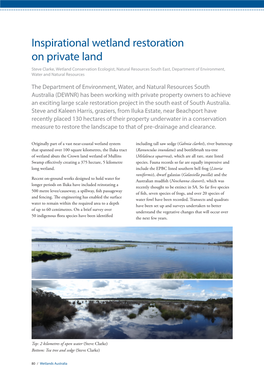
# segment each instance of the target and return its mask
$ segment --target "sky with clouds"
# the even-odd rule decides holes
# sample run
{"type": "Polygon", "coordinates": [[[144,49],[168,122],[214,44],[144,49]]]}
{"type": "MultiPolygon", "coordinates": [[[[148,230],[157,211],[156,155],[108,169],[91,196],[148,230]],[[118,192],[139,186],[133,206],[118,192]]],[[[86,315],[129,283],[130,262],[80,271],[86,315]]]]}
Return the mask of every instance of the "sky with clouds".
{"type": "Polygon", "coordinates": [[[52,292],[64,298],[107,298],[111,297],[115,298],[119,297],[126,298],[156,298],[173,299],[206,300],[210,298],[224,298],[233,296],[233,285],[232,280],[143,280],[88,280],[32,280],[32,289],[40,288],[44,291],[52,292]]]}
{"type": "Polygon", "coordinates": [[[78,239],[105,239],[145,241],[156,241],[179,242],[195,242],[200,243],[228,241],[233,239],[232,227],[32,227],[32,238],[48,238],[67,239],[71,238],[78,239]]]}

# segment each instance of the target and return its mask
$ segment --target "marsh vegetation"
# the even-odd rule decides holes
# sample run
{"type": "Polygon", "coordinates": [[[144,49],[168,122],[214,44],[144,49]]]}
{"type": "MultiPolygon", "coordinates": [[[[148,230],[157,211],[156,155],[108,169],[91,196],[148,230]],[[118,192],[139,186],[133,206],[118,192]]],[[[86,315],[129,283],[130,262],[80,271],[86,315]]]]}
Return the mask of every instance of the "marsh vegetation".
{"type": "Polygon", "coordinates": [[[133,319],[137,317],[138,316],[134,313],[131,313],[127,315],[128,318],[133,319]]]}
{"type": "Polygon", "coordinates": [[[86,308],[92,313],[95,314],[109,313],[109,312],[114,310],[117,309],[132,309],[133,307],[133,305],[132,304],[125,301],[108,301],[104,302],[96,301],[98,302],[92,301],[90,301],[86,308]]]}
{"type": "Polygon", "coordinates": [[[60,252],[42,251],[32,251],[32,262],[43,261],[58,259],[70,258],[72,255],[71,253],[67,252],[60,252]]]}
{"type": "Polygon", "coordinates": [[[92,252],[101,252],[112,251],[125,249],[127,247],[135,247],[138,245],[131,244],[128,244],[120,246],[100,247],[101,248],[91,247],[87,248],[79,249],[79,251],[92,252]]]}
{"type": "MultiPolygon", "coordinates": [[[[178,301],[156,301],[152,303],[148,302],[142,304],[138,309],[138,313],[131,313],[127,315],[130,318],[135,318],[152,307],[160,311],[161,316],[164,320],[175,319],[185,319],[190,320],[192,314],[200,314],[208,318],[220,317],[229,321],[232,321],[232,298],[225,298],[223,299],[210,299],[204,302],[200,302],[186,301],[186,304],[178,301]]],[[[94,314],[102,314],[110,312],[117,309],[132,309],[136,301],[112,300],[114,301],[90,301],[86,307],[88,311],[94,314]]]]}
{"type": "MultiPolygon", "coordinates": [[[[223,299],[211,299],[205,302],[186,301],[182,300],[158,300],[148,299],[144,300],[120,299],[96,300],[71,300],[72,306],[71,312],[63,312],[67,319],[61,313],[57,316],[53,315],[52,320],[60,317],[52,327],[47,327],[45,322],[36,319],[36,309],[32,314],[34,317],[32,322],[33,326],[33,338],[47,338],[62,339],[71,338],[75,339],[80,338],[86,339],[93,338],[108,338],[112,339],[129,338],[153,338],[151,339],[160,338],[200,338],[232,338],[232,298],[227,298],[223,299]]],[[[54,307],[59,309],[64,306],[69,306],[68,303],[61,305],[60,302],[54,307]]],[[[46,306],[45,301],[42,307],[46,306]]],[[[41,300],[47,299],[46,297],[41,300]]]]}

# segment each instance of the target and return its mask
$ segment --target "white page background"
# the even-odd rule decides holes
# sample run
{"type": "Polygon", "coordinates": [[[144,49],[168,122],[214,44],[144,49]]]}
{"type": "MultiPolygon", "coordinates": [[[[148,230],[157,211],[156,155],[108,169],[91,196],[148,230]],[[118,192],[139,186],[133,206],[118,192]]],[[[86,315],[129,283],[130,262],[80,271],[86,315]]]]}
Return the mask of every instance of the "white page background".
{"type": "MultiPolygon", "coordinates": [[[[233,262],[234,266],[234,319],[233,340],[108,340],[109,346],[99,354],[74,354],[64,357],[68,367],[56,367],[57,371],[74,369],[122,371],[149,370],[157,372],[166,369],[201,372],[210,369],[216,372],[246,369],[259,372],[261,327],[258,318],[261,313],[257,309],[262,301],[259,283],[262,263],[261,227],[262,219],[262,132],[263,62],[262,51],[263,11],[161,11],[66,11],[0,11],[1,40],[1,108],[2,228],[4,259],[2,263],[2,293],[6,310],[2,314],[5,344],[5,366],[29,368],[32,361],[47,361],[52,359],[31,351],[31,264],[30,259],[32,226],[140,226],[135,220],[133,173],[134,161],[133,152],[135,141],[170,141],[228,141],[234,143],[230,157],[232,174],[230,181],[232,190],[228,216],[185,216],[158,223],[157,226],[233,226],[234,232],[233,262]],[[31,67],[45,67],[45,63],[33,63],[30,56],[35,52],[31,46],[31,39],[39,40],[62,39],[82,40],[88,37],[93,40],[107,39],[156,40],[168,38],[185,41],[184,48],[169,49],[145,48],[109,49],[98,48],[98,52],[103,50],[103,59],[99,67],[133,66],[137,67],[162,66],[191,67],[195,66],[212,67],[226,67],[225,75],[210,72],[201,74],[178,73],[166,76],[161,73],[114,74],[106,73],[90,75],[86,83],[107,84],[116,83],[133,84],[155,80],[155,84],[170,83],[171,77],[178,84],[209,84],[232,94],[232,112],[228,114],[228,122],[213,133],[209,131],[183,131],[173,134],[167,131],[151,132],[134,131],[113,133],[99,131],[87,132],[31,131],[31,83],[60,84],[76,84],[83,79],[73,78],[66,80],[51,78],[46,81],[31,77],[31,67]],[[31,219],[30,203],[31,193],[30,151],[32,141],[78,141],[82,140],[105,141],[112,138],[121,140],[130,150],[129,166],[121,170],[125,178],[124,206],[113,220],[104,219],[98,220],[31,219]],[[255,306],[256,310],[250,315],[255,306]]],[[[88,67],[99,66],[98,62],[58,63],[49,66],[65,66],[88,67]]],[[[89,174],[98,174],[98,169],[90,167],[89,174]]],[[[112,173],[112,169],[102,169],[101,174],[112,173]]],[[[32,366],[33,370],[46,368],[32,366]]],[[[53,354],[52,360],[60,358],[53,354]]],[[[65,48],[60,53],[68,53],[65,48]]],[[[75,176],[70,168],[69,173],[75,176]]]]}

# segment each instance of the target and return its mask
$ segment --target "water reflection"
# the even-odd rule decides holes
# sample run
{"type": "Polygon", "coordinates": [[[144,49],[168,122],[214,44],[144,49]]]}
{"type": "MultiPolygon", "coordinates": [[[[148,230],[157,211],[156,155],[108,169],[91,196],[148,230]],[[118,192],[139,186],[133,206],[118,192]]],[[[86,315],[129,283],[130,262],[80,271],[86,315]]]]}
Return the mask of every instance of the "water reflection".
{"type": "Polygon", "coordinates": [[[43,278],[51,278],[55,279],[60,278],[88,278],[92,279],[97,278],[103,279],[146,278],[159,278],[163,273],[183,271],[198,273],[196,272],[209,272],[213,271],[227,273],[232,273],[232,247],[204,245],[171,245],[139,244],[135,247],[130,247],[120,250],[98,253],[90,253],[77,250],[87,247],[109,247],[109,244],[83,243],[55,243],[51,242],[43,243],[34,243],[32,245],[32,250],[44,251],[55,251],[69,252],[72,254],[71,258],[32,263],[32,278],[42,279],[43,278]],[[169,247],[177,248],[177,251],[169,251],[165,249],[169,247]]]}
{"type": "Polygon", "coordinates": [[[205,339],[232,338],[232,329],[222,324],[222,319],[218,317],[215,318],[213,323],[210,319],[198,314],[192,316],[191,320],[170,319],[166,321],[162,318],[159,310],[155,307],[150,307],[141,314],[132,320],[126,316],[132,312],[137,314],[138,310],[141,305],[133,305],[133,309],[125,310],[116,310],[112,311],[108,314],[98,315],[94,315],[85,309],[86,303],[77,306],[78,310],[77,314],[70,320],[65,317],[63,322],[56,322],[48,326],[37,326],[32,328],[32,338],[37,339],[133,339],[205,339]]]}

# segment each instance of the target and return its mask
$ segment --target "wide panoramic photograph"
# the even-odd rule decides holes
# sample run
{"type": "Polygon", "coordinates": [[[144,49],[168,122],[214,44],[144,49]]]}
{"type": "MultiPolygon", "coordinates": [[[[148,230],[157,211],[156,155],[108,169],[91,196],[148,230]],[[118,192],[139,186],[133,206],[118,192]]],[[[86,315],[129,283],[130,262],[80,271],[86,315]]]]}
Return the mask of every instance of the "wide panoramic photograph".
{"type": "Polygon", "coordinates": [[[193,339],[232,339],[232,311],[233,299],[232,280],[103,280],[32,280],[32,339],[39,339],[193,339]]]}
{"type": "Polygon", "coordinates": [[[233,279],[232,261],[233,241],[232,227],[100,227],[57,227],[33,227],[32,232],[32,279],[103,279],[221,279],[233,279]]]}

